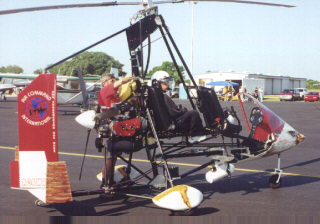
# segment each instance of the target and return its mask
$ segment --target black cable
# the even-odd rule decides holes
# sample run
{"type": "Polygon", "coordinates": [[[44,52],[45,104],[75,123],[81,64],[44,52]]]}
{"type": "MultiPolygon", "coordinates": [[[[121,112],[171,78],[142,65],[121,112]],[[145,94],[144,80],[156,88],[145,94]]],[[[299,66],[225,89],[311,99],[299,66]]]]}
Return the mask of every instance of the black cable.
{"type": "Polygon", "coordinates": [[[147,62],[144,74],[142,74],[143,76],[142,78],[144,79],[146,76],[149,65],[151,52],[151,39],[149,34],[148,39],[148,55],[147,62]]]}
{"type": "Polygon", "coordinates": [[[87,138],[85,150],[82,163],[81,170],[79,176],[79,182],[81,180],[82,172],[84,164],[86,154],[87,150],[88,143],[91,130],[92,129],[88,129],[88,133],[87,138]]]}

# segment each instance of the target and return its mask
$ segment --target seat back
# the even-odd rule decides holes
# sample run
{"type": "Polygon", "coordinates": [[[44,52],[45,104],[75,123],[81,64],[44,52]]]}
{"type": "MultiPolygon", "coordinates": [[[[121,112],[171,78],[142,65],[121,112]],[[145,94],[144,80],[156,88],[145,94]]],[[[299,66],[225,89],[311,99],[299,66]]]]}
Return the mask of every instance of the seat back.
{"type": "Polygon", "coordinates": [[[147,105],[150,110],[152,110],[154,117],[155,125],[158,131],[165,131],[169,129],[169,128],[173,123],[173,121],[166,106],[164,99],[164,93],[159,89],[155,87],[149,87],[148,90],[148,94],[147,105]]]}
{"type": "Polygon", "coordinates": [[[224,120],[224,115],[223,110],[220,104],[216,94],[214,90],[209,88],[202,87],[200,86],[197,91],[198,99],[198,106],[201,113],[202,113],[207,126],[207,127],[214,128],[218,125],[219,121],[222,124],[224,120]]]}

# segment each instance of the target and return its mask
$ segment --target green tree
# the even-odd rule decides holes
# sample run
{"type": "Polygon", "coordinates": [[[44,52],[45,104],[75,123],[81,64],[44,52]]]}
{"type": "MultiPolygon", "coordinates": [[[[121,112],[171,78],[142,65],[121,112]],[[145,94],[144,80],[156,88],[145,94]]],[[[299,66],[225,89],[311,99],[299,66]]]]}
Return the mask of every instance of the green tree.
{"type": "Polygon", "coordinates": [[[3,65],[1,68],[0,66],[0,73],[6,73],[6,69],[3,65]]]}
{"type": "Polygon", "coordinates": [[[77,70],[79,66],[84,76],[93,75],[101,75],[110,72],[111,66],[119,69],[119,75],[123,75],[126,73],[122,71],[123,64],[116,60],[114,58],[103,52],[84,52],[74,57],[70,60],[62,63],[48,70],[51,73],[62,75],[73,76],[77,76],[77,70]]]}
{"type": "Polygon", "coordinates": [[[308,79],[306,83],[307,90],[308,89],[320,89],[320,82],[315,80],[309,79],[308,79]]]}
{"type": "MultiPolygon", "coordinates": [[[[166,62],[163,62],[161,66],[157,66],[152,69],[148,74],[147,76],[151,76],[150,77],[157,71],[166,71],[174,80],[176,85],[179,85],[181,83],[176,67],[175,67],[173,62],[169,62],[165,61],[166,62]]],[[[185,75],[183,73],[185,70],[183,66],[178,66],[178,68],[181,73],[183,77],[183,79],[185,79],[185,75]]]]}
{"type": "Polygon", "coordinates": [[[40,68],[40,69],[35,70],[33,73],[34,74],[41,74],[45,71],[44,70],[40,68]]]}
{"type": "Polygon", "coordinates": [[[23,69],[20,67],[16,65],[10,65],[6,67],[5,70],[6,73],[11,73],[18,74],[23,73],[23,69]]]}

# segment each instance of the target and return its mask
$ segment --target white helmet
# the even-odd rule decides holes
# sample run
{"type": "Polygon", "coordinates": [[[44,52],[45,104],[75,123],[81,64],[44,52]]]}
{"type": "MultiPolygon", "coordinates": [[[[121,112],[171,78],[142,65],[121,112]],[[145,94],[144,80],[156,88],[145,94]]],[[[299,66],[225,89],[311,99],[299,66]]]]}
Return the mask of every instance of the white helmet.
{"type": "Polygon", "coordinates": [[[167,72],[163,71],[158,71],[154,73],[151,78],[152,84],[154,86],[159,87],[160,82],[164,82],[169,84],[170,88],[172,86],[173,80],[167,72]]]}

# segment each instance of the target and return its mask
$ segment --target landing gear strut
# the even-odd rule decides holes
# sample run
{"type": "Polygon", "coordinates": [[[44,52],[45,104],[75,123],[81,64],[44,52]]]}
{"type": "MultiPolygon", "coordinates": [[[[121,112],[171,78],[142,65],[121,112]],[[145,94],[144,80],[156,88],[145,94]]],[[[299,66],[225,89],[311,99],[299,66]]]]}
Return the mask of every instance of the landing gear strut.
{"type": "Polygon", "coordinates": [[[280,154],[278,154],[278,166],[279,167],[275,168],[274,175],[271,176],[269,180],[269,184],[271,188],[276,189],[280,187],[282,182],[281,178],[282,170],[280,168],[280,163],[281,157],[280,159],[280,154]]]}
{"type": "Polygon", "coordinates": [[[1,97],[2,95],[2,99],[5,100],[6,100],[6,98],[5,93],[1,93],[3,94],[0,94],[1,97]]]}

